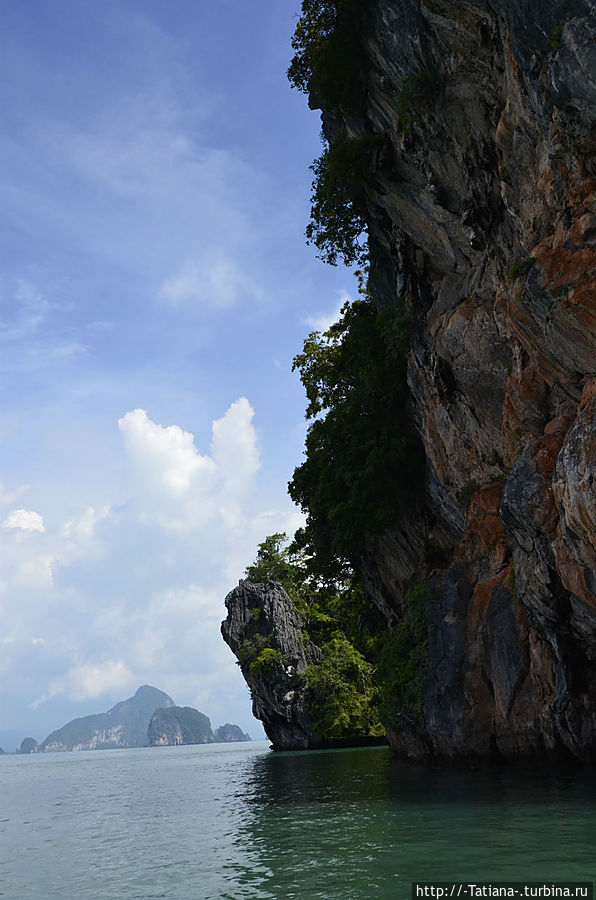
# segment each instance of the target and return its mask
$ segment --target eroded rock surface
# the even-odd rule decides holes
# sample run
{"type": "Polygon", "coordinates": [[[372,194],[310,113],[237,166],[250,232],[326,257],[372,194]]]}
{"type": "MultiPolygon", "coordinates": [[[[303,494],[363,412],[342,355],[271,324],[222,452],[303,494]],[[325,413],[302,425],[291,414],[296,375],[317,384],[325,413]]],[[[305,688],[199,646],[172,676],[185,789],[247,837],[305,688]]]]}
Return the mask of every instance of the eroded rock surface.
{"type": "Polygon", "coordinates": [[[255,584],[241,580],[238,586],[226,597],[227,618],[222,624],[222,636],[241,662],[242,671],[251,692],[254,716],[261,721],[274,748],[282,750],[306,749],[316,742],[308,722],[304,673],[309,663],[319,661],[321,657],[318,647],[302,637],[303,624],[291,600],[280,584],[270,581],[263,584],[255,584]],[[259,653],[265,648],[271,652],[263,665],[259,662],[259,653]]]}
{"type": "Polygon", "coordinates": [[[594,3],[577,0],[381,0],[371,3],[367,35],[366,102],[362,116],[322,117],[330,138],[344,129],[350,137],[369,130],[384,137],[368,199],[372,292],[380,308],[395,308],[405,297],[417,322],[408,368],[413,420],[427,452],[426,498],[422,508],[364,547],[362,573],[369,596],[389,618],[399,616],[403,593],[414,579],[427,579],[436,597],[430,631],[430,667],[425,688],[423,723],[405,722],[390,733],[394,749],[409,757],[596,757],[596,31],[594,3]],[[402,111],[406,86],[413,93],[406,128],[402,111]]]}

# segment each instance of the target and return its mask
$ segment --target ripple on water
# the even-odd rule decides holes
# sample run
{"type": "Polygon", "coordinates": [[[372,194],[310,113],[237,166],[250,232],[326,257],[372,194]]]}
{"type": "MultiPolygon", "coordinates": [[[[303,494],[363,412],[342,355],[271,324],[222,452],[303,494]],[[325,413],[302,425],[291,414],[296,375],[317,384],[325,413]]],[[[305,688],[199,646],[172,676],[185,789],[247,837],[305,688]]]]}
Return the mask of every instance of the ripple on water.
{"type": "Polygon", "coordinates": [[[200,900],[235,898],[383,898],[409,896],[410,882],[417,879],[592,880],[596,826],[594,773],[584,770],[523,770],[505,767],[446,769],[396,764],[384,748],[296,754],[272,754],[262,745],[246,744],[44,755],[24,765],[19,757],[1,759],[0,804],[4,817],[0,824],[0,896],[14,898],[168,898],[200,900]]]}

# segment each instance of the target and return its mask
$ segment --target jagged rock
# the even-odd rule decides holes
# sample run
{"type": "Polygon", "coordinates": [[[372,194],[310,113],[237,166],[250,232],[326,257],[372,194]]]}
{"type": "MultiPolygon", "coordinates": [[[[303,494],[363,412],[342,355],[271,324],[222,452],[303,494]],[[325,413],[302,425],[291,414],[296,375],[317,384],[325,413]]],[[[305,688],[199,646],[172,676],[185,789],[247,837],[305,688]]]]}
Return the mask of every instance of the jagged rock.
{"type": "Polygon", "coordinates": [[[425,686],[423,723],[405,720],[389,734],[395,750],[409,757],[596,757],[596,25],[593,4],[584,0],[460,0],[378,0],[370,5],[365,47],[368,60],[365,112],[339,120],[324,110],[323,125],[328,137],[372,131],[385,137],[386,148],[374,171],[375,187],[369,188],[370,290],[380,308],[392,309],[405,297],[416,321],[408,366],[413,421],[427,452],[426,499],[421,510],[401,512],[392,531],[367,541],[360,570],[368,595],[391,620],[400,615],[404,591],[414,579],[428,579],[436,598],[430,629],[430,664],[425,686]],[[414,96],[410,127],[404,130],[398,109],[406,83],[422,74],[421,89],[414,96]]]}
{"type": "Polygon", "coordinates": [[[320,661],[321,655],[317,647],[301,635],[303,624],[292,601],[279,583],[269,581],[264,584],[255,584],[241,580],[238,586],[226,598],[227,617],[221,627],[223,638],[241,662],[242,671],[251,692],[254,716],[263,722],[264,728],[275,749],[283,750],[306,749],[316,742],[308,722],[304,673],[309,663],[320,661]],[[272,651],[264,665],[259,665],[258,652],[266,647],[272,651]]]}
{"type": "Polygon", "coordinates": [[[227,723],[215,729],[214,736],[214,741],[219,743],[242,742],[247,742],[252,740],[248,733],[244,733],[238,725],[227,723]]]}
{"type": "Polygon", "coordinates": [[[38,743],[34,738],[30,737],[25,737],[22,742],[17,753],[22,754],[30,754],[39,752],[39,747],[38,743]]]}
{"type": "Polygon", "coordinates": [[[149,746],[164,746],[213,743],[214,737],[209,718],[192,707],[182,707],[172,706],[158,709],[152,715],[147,732],[147,742],[149,746]]]}

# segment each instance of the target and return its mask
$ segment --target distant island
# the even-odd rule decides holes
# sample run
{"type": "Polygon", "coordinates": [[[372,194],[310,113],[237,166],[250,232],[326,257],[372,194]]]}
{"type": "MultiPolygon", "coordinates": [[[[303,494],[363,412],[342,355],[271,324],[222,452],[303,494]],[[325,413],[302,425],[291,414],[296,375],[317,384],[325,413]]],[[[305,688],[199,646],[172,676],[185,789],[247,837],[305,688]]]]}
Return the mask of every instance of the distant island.
{"type": "Polygon", "coordinates": [[[209,718],[197,710],[190,707],[177,707],[171,697],[159,689],[143,684],[132,697],[118,703],[106,712],[90,715],[75,719],[53,732],[39,745],[35,739],[28,737],[23,740],[17,753],[22,754],[172,745],[214,743],[252,740],[236,725],[227,724],[218,727],[213,733],[209,718]]]}
{"type": "Polygon", "coordinates": [[[214,736],[214,742],[238,742],[251,741],[251,736],[247,733],[243,733],[238,725],[227,723],[215,729],[214,736]]]}
{"type": "Polygon", "coordinates": [[[149,746],[238,742],[251,741],[250,736],[242,732],[239,726],[227,723],[218,727],[213,733],[209,718],[195,709],[188,707],[172,707],[156,710],[151,719],[148,731],[148,740],[149,746]]]}

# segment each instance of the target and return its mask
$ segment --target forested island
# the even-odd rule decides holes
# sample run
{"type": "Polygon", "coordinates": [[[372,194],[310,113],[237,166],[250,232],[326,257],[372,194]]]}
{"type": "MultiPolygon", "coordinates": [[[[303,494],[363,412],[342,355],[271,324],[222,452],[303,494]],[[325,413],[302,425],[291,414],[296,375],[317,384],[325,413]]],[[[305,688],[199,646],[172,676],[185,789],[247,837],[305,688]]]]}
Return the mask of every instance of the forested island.
{"type": "Polygon", "coordinates": [[[288,493],[306,514],[306,524],[291,539],[276,533],[263,542],[240,584],[226,599],[228,615],[221,628],[252,691],[253,707],[277,750],[388,738],[395,753],[413,759],[572,759],[593,762],[596,753],[596,26],[588,0],[462,0],[303,0],[288,76],[322,114],[323,152],[313,164],[312,216],[305,235],[324,261],[356,267],[361,292],[326,333],[310,333],[294,362],[307,394],[306,460],[293,473],[288,493]]]}

